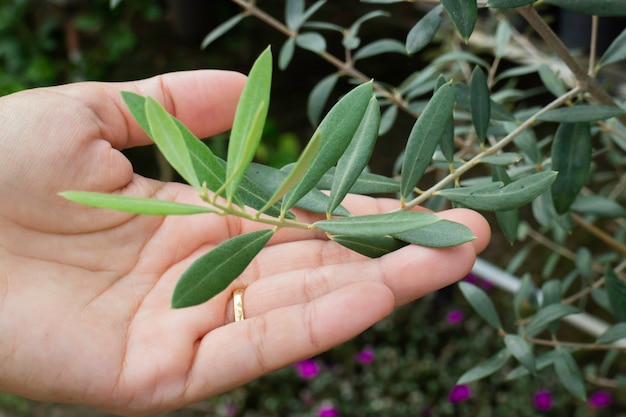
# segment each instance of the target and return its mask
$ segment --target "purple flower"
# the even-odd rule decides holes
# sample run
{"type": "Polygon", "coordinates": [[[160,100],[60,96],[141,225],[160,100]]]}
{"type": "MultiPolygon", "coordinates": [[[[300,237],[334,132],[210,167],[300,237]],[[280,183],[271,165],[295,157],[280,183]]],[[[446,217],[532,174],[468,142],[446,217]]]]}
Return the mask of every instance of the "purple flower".
{"type": "Polygon", "coordinates": [[[549,411],[552,407],[552,397],[551,393],[547,390],[541,390],[536,392],[533,398],[533,403],[535,408],[542,411],[549,411]]]}
{"type": "Polygon", "coordinates": [[[226,415],[229,416],[233,416],[237,414],[238,412],[239,411],[237,406],[233,403],[228,403],[226,406],[226,415]]]}
{"type": "Polygon", "coordinates": [[[612,402],[612,396],[609,392],[605,391],[597,391],[589,396],[588,401],[588,405],[593,408],[603,408],[609,406],[612,402]]]}
{"type": "Polygon", "coordinates": [[[329,405],[324,405],[319,408],[317,415],[317,417],[339,417],[339,411],[335,408],[329,405]]]}
{"type": "Polygon", "coordinates": [[[375,357],[375,353],[373,349],[371,348],[365,348],[356,354],[356,358],[355,358],[358,363],[364,365],[369,364],[373,361],[375,357]]]}
{"type": "Polygon", "coordinates": [[[318,363],[312,359],[308,359],[298,362],[294,365],[296,368],[298,374],[301,378],[309,380],[315,378],[319,374],[320,370],[318,363]]]}
{"type": "Polygon", "coordinates": [[[445,320],[447,324],[454,325],[459,323],[463,320],[464,316],[462,311],[457,309],[456,309],[449,311],[446,315],[445,320]]]}
{"type": "Polygon", "coordinates": [[[455,404],[466,400],[470,398],[472,393],[470,387],[467,385],[457,385],[451,389],[449,393],[448,398],[449,402],[455,404]]]}
{"type": "Polygon", "coordinates": [[[491,290],[494,286],[491,282],[484,279],[472,273],[469,273],[464,279],[465,281],[473,284],[481,288],[486,291],[491,290]]]}

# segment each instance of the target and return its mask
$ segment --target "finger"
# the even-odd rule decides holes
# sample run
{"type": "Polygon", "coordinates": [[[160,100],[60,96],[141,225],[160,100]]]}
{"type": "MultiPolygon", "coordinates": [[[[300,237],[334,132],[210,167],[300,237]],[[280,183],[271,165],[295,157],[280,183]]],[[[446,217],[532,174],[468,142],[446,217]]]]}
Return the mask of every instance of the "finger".
{"type": "Polygon", "coordinates": [[[202,339],[188,379],[187,401],[194,401],[241,385],[253,379],[302,359],[313,356],[352,338],[389,314],[393,306],[393,300],[388,290],[382,284],[365,282],[338,290],[310,302],[269,311],[263,315],[216,329],[202,339]],[[221,382],[216,387],[215,381],[221,382]]]}
{"type": "Polygon", "coordinates": [[[138,81],[119,83],[81,83],[56,88],[69,96],[77,98],[95,113],[105,139],[118,149],[148,144],[150,140],[133,118],[122,98],[120,91],[128,91],[154,98],[191,130],[197,137],[204,138],[229,129],[233,121],[235,109],[246,79],[244,75],[235,72],[215,70],[198,70],[164,74],[138,81]]]}

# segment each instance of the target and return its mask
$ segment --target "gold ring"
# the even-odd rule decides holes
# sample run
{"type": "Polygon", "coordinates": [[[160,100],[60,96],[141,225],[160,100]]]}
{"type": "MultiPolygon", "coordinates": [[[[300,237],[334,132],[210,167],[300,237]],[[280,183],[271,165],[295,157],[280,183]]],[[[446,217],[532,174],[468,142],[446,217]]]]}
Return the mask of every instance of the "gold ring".
{"type": "Polygon", "coordinates": [[[233,294],[233,303],[235,323],[241,321],[245,319],[244,314],[244,310],[243,297],[244,289],[236,289],[233,294]]]}

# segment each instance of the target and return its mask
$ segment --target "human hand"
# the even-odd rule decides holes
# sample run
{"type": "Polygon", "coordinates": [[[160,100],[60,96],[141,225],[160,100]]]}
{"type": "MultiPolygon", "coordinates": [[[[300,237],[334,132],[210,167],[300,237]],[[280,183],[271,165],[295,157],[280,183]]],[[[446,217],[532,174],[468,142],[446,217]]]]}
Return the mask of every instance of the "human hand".
{"type": "MultiPolygon", "coordinates": [[[[227,290],[202,305],[176,310],[169,308],[171,294],[180,275],[196,258],[228,238],[261,227],[256,224],[211,214],[179,217],[140,216],[80,206],[57,196],[61,190],[87,190],[163,199],[197,204],[200,200],[190,186],[142,178],[119,150],[150,143],[122,103],[120,89],[154,97],[198,136],[205,137],[229,128],[245,78],[233,72],[198,71],[172,74],[132,83],[86,83],[27,91],[0,99],[1,146],[4,160],[0,167],[0,262],[0,390],[39,400],[86,404],[120,414],[145,415],[181,407],[231,389],[268,372],[326,350],[358,334],[400,306],[464,277],[489,239],[489,228],[481,216],[469,210],[449,210],[439,215],[468,225],[478,239],[455,248],[431,249],[411,245],[378,259],[369,259],[341,247],[319,235],[293,230],[280,230],[249,267],[227,290]],[[232,289],[245,288],[245,321],[234,322],[232,289]]],[[[397,207],[397,201],[351,196],[343,204],[355,214],[376,213],[397,207]]],[[[300,213],[302,217],[314,219],[312,214],[300,213]]]]}

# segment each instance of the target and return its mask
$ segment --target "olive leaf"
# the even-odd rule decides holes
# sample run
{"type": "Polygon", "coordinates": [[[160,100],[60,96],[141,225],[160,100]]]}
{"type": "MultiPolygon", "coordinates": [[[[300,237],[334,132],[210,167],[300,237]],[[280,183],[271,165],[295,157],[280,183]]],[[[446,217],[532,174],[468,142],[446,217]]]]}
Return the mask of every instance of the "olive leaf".
{"type": "Polygon", "coordinates": [[[449,83],[439,87],[414,125],[408,139],[402,166],[401,185],[401,197],[403,201],[407,199],[431,162],[434,153],[442,137],[446,131],[448,125],[452,123],[452,113],[455,95],[455,87],[449,83]]]}
{"type": "Polygon", "coordinates": [[[339,235],[329,235],[330,239],[347,248],[371,258],[377,258],[392,252],[408,245],[408,243],[388,236],[361,236],[339,235]]]}
{"type": "Polygon", "coordinates": [[[474,186],[446,189],[438,191],[438,194],[453,202],[458,203],[477,210],[496,211],[508,210],[520,207],[530,202],[547,190],[555,180],[557,173],[552,171],[543,171],[525,177],[515,181],[505,186],[500,182],[474,186]]]}
{"type": "Polygon", "coordinates": [[[441,3],[448,14],[456,29],[466,42],[467,42],[474,29],[477,18],[478,10],[476,0],[441,0],[441,3]]]}
{"type": "Polygon", "coordinates": [[[237,236],[223,242],[207,253],[199,258],[183,273],[174,290],[171,302],[172,308],[179,308],[188,307],[200,304],[210,299],[222,291],[241,274],[254,258],[263,248],[274,233],[274,229],[268,229],[248,233],[237,236]]]}
{"type": "Polygon", "coordinates": [[[491,375],[502,368],[507,363],[511,356],[509,349],[501,349],[501,350],[488,359],[465,372],[458,380],[456,384],[467,384],[481,379],[491,375]]]}
{"type": "Polygon", "coordinates": [[[323,220],[313,223],[314,228],[333,234],[357,236],[378,236],[391,235],[426,226],[443,220],[434,214],[423,212],[391,212],[389,213],[366,215],[323,220]]]}
{"type": "Polygon", "coordinates": [[[502,329],[502,324],[494,304],[486,293],[475,285],[465,282],[460,282],[458,285],[464,297],[476,312],[489,324],[497,329],[502,329]]]}
{"type": "Polygon", "coordinates": [[[208,207],[155,199],[151,198],[144,198],[122,195],[82,191],[65,191],[58,194],[71,201],[93,207],[102,208],[124,212],[148,215],[187,215],[205,213],[215,213],[215,210],[208,207]]]}
{"type": "Polygon", "coordinates": [[[230,202],[235,195],[240,182],[245,172],[252,160],[258,147],[267,115],[270,95],[272,70],[272,55],[268,46],[255,61],[249,73],[248,78],[241,95],[236,110],[234,121],[229,140],[226,171],[225,188],[227,198],[230,202]]]}
{"type": "Polygon", "coordinates": [[[414,25],[407,35],[405,43],[406,53],[413,54],[421,50],[430,43],[433,39],[441,24],[442,18],[441,19],[442,6],[438,5],[431,10],[414,25]]]}
{"type": "Polygon", "coordinates": [[[470,107],[472,119],[479,142],[483,144],[487,135],[487,131],[491,117],[490,94],[487,78],[483,70],[477,65],[472,72],[470,83],[470,95],[471,107],[470,107]]]}
{"type": "Polygon", "coordinates": [[[547,4],[553,5],[571,11],[589,15],[604,16],[626,16],[626,9],[623,0],[542,0],[547,4]]]}

